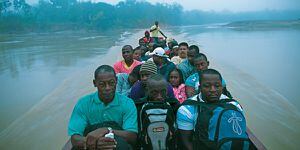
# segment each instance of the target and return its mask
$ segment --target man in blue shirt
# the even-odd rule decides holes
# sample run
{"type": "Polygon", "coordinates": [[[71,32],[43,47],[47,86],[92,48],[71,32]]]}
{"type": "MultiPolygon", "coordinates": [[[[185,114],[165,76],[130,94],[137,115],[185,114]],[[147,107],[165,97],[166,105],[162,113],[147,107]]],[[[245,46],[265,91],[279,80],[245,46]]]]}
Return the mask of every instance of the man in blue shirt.
{"type": "Polygon", "coordinates": [[[199,54],[199,50],[198,46],[194,45],[191,45],[188,50],[187,53],[187,59],[183,60],[178,66],[178,70],[179,69],[182,71],[184,80],[185,80],[191,75],[197,72],[196,68],[194,67],[193,60],[195,56],[195,55],[199,54]]]}
{"type": "Polygon", "coordinates": [[[113,132],[118,139],[121,139],[133,145],[135,144],[137,136],[137,111],[133,101],[129,98],[120,94],[116,93],[116,86],[117,82],[116,75],[113,68],[107,65],[102,65],[96,69],[95,74],[94,73],[95,78],[93,81],[95,87],[97,87],[98,91],[94,93],[88,95],[80,99],[75,106],[70,119],[68,129],[68,133],[70,137],[71,135],[71,140],[73,147],[81,149],[83,148],[94,149],[112,149],[117,147],[117,140],[103,136],[109,132],[107,127],[99,128],[93,131],[88,133],[86,136],[84,135],[85,131],[90,126],[107,122],[114,122],[122,128],[122,130],[114,130],[113,132]]]}
{"type": "MultiPolygon", "coordinates": [[[[213,69],[205,69],[201,74],[200,79],[199,77],[200,87],[200,93],[190,98],[190,100],[191,100],[203,102],[213,104],[217,103],[220,99],[225,99],[229,98],[227,96],[222,94],[222,81],[221,83],[222,78],[221,74],[217,71],[213,69]]],[[[185,148],[183,149],[192,150],[193,148],[193,135],[194,133],[198,115],[197,106],[193,105],[183,105],[181,106],[180,106],[177,112],[177,116],[176,120],[178,127],[179,138],[180,144],[185,148]]],[[[242,108],[238,102],[227,102],[232,105],[233,105],[238,108],[242,113],[242,108]]]]}
{"type": "MultiPolygon", "coordinates": [[[[186,88],[186,93],[188,98],[195,95],[199,93],[199,89],[198,88],[200,84],[199,83],[199,74],[204,70],[208,69],[209,65],[209,62],[205,54],[201,53],[200,53],[194,56],[193,63],[195,67],[198,72],[191,75],[187,78],[185,82],[186,88]]],[[[226,87],[226,83],[224,79],[222,79],[222,85],[224,89],[225,90],[227,91],[226,87]]],[[[229,97],[231,96],[227,95],[225,96],[229,96],[229,97]]],[[[223,94],[225,94],[224,92],[223,94]]]]}
{"type": "Polygon", "coordinates": [[[117,76],[117,81],[116,92],[126,96],[128,96],[131,90],[131,87],[140,79],[139,72],[139,71],[141,67],[141,65],[139,65],[135,67],[130,74],[124,73],[119,73],[115,76],[117,76]]]}

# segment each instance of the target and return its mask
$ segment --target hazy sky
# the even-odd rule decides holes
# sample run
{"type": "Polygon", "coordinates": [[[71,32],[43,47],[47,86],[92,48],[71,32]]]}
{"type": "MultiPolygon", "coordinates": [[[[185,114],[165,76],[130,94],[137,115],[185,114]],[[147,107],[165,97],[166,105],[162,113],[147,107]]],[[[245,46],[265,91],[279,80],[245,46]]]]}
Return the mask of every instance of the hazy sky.
{"type": "MultiPolygon", "coordinates": [[[[160,2],[173,3],[175,2],[181,4],[184,8],[186,10],[196,9],[208,11],[210,10],[219,11],[227,10],[236,12],[243,11],[253,11],[269,9],[272,10],[300,10],[300,0],[146,0],[152,3],[160,2]]],[[[113,4],[115,4],[122,0],[92,0],[90,1],[97,2],[105,2],[113,4]]],[[[37,3],[39,1],[37,0],[25,0],[31,4],[37,3]]]]}

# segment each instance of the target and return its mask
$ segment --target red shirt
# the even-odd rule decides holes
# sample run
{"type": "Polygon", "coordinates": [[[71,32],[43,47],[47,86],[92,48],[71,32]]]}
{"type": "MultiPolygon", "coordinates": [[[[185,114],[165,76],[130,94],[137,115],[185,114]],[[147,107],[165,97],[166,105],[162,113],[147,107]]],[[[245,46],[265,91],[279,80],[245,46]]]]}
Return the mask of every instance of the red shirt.
{"type": "Polygon", "coordinates": [[[114,69],[116,73],[127,73],[127,74],[131,73],[131,71],[138,65],[142,63],[136,60],[134,60],[132,64],[130,65],[132,66],[127,66],[127,65],[123,59],[122,61],[116,62],[114,65],[114,69]]]}

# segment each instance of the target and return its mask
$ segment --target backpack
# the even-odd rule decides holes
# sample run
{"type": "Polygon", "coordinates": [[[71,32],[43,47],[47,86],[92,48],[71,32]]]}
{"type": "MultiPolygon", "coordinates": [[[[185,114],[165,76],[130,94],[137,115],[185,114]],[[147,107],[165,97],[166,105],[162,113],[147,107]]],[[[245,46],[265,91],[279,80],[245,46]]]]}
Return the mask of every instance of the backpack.
{"type": "Polygon", "coordinates": [[[196,125],[194,129],[193,140],[193,149],[221,149],[228,150],[233,149],[231,150],[242,149],[255,149],[255,147],[250,141],[246,132],[246,121],[244,115],[237,107],[229,102],[238,102],[233,99],[225,99],[221,100],[217,103],[212,104],[201,102],[199,97],[197,97],[197,101],[191,100],[187,100],[181,105],[196,105],[197,107],[198,115],[196,125]]]}
{"type": "Polygon", "coordinates": [[[171,149],[175,149],[175,111],[172,107],[169,102],[145,102],[140,110],[139,117],[138,116],[139,122],[139,141],[141,145],[140,145],[142,149],[160,150],[171,149]]]}

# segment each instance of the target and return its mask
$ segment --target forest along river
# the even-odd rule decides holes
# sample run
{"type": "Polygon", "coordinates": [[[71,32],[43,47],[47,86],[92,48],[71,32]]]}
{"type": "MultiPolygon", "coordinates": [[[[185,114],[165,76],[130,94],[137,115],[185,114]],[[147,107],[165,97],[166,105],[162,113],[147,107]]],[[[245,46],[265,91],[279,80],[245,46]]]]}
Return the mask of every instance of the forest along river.
{"type": "MultiPolygon", "coordinates": [[[[94,69],[101,64],[112,64],[117,60],[121,59],[121,46],[127,44],[137,46],[138,38],[144,35],[142,30],[136,30],[127,32],[100,33],[96,32],[63,32],[39,34],[34,33],[28,34],[0,35],[0,81],[5,84],[0,89],[0,116],[1,121],[0,128],[0,149],[60,149],[67,139],[67,124],[74,105],[80,97],[95,90],[92,83],[94,69]]],[[[279,30],[255,30],[241,31],[227,28],[217,25],[204,25],[202,26],[174,27],[167,29],[169,38],[173,35],[178,41],[186,41],[190,44],[200,45],[202,50],[208,57],[211,67],[220,70],[226,81],[229,89],[232,93],[242,104],[246,114],[249,127],[268,149],[297,149],[299,145],[296,140],[300,138],[300,117],[299,108],[300,104],[295,93],[299,90],[299,70],[295,69],[299,63],[299,43],[300,35],[298,30],[283,29],[279,30]]]]}

